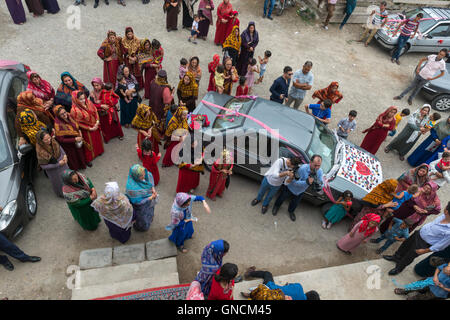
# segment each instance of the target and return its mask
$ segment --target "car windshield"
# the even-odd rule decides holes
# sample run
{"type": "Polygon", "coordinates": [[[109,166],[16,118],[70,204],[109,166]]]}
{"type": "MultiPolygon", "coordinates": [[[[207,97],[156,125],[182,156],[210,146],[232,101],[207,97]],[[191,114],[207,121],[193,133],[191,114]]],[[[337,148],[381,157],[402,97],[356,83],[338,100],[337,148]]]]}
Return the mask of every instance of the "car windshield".
{"type": "Polygon", "coordinates": [[[414,18],[420,11],[423,15],[423,17],[420,22],[419,27],[419,31],[423,33],[435,24],[436,24],[437,20],[433,19],[433,17],[429,14],[423,10],[419,8],[418,8],[405,12],[406,18],[414,18]]]}
{"type": "Polygon", "coordinates": [[[4,131],[2,123],[0,123],[0,170],[12,164],[12,160],[10,156],[9,150],[7,144],[8,143],[4,131]]]}
{"type": "Polygon", "coordinates": [[[224,129],[233,128],[241,126],[245,120],[245,117],[241,116],[236,116],[234,112],[238,112],[244,114],[248,114],[249,111],[254,101],[248,98],[233,98],[225,104],[224,108],[228,110],[221,110],[217,116],[213,125],[213,129],[224,129]]]}
{"type": "Polygon", "coordinates": [[[322,164],[321,168],[325,174],[329,172],[334,165],[335,151],[337,142],[334,134],[330,131],[322,124],[318,121],[316,121],[316,126],[314,130],[311,143],[309,148],[307,152],[310,158],[316,154],[320,155],[322,158],[322,164]]]}

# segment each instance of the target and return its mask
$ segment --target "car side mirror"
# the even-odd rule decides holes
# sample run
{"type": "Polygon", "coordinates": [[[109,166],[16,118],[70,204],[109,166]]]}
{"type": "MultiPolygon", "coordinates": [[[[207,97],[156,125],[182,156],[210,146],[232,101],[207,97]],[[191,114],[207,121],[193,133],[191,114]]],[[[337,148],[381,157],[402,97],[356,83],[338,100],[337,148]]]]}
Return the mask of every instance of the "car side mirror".
{"type": "Polygon", "coordinates": [[[33,146],[29,144],[23,144],[18,147],[18,151],[23,155],[24,155],[32,151],[33,150],[33,146]]]}

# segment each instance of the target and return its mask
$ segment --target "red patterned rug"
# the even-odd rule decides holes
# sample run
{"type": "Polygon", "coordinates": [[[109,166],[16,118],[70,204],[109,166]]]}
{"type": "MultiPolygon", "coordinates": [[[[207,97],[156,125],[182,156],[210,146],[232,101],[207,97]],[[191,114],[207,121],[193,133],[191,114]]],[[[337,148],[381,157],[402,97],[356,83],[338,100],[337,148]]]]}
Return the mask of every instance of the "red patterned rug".
{"type": "Polygon", "coordinates": [[[155,288],[115,295],[101,298],[93,299],[94,300],[185,300],[190,284],[183,284],[179,285],[155,288]]]}

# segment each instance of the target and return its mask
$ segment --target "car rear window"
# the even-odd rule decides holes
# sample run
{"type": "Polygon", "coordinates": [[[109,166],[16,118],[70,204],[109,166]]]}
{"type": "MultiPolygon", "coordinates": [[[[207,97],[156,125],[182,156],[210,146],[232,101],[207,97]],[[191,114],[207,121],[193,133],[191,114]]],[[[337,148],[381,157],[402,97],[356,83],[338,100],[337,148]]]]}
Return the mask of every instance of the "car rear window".
{"type": "Polygon", "coordinates": [[[221,110],[217,116],[214,122],[213,127],[215,129],[225,129],[238,127],[242,126],[245,120],[245,117],[236,115],[236,112],[244,114],[248,114],[252,105],[254,100],[247,98],[233,98],[225,104],[224,108],[228,110],[221,110]]]}
{"type": "Polygon", "coordinates": [[[423,10],[419,8],[417,8],[406,12],[406,18],[414,18],[420,11],[423,15],[423,17],[420,22],[419,26],[419,30],[420,32],[424,32],[434,25],[439,21],[439,17],[437,16],[432,17],[430,14],[423,10]]]}

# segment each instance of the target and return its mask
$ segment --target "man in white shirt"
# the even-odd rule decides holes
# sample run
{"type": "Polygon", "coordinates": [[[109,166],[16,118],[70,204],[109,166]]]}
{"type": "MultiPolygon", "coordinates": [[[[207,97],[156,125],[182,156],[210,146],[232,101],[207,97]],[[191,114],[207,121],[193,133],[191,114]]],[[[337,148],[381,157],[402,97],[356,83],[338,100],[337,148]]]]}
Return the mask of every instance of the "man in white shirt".
{"type": "Polygon", "coordinates": [[[424,85],[430,81],[441,77],[444,75],[446,68],[446,64],[443,58],[447,56],[448,50],[446,49],[441,49],[437,55],[430,55],[427,57],[425,57],[420,60],[416,69],[416,75],[414,79],[411,83],[409,87],[404,90],[399,96],[394,97],[394,100],[401,100],[408,92],[412,90],[412,92],[408,100],[408,104],[412,106],[412,101],[417,94],[424,85]],[[420,70],[421,64],[426,61],[427,61],[424,67],[420,70]],[[434,76],[439,69],[442,72],[438,75],[434,76]]]}
{"type": "Polygon", "coordinates": [[[262,199],[267,192],[267,195],[264,199],[261,212],[265,214],[272,199],[283,184],[289,184],[293,180],[294,176],[294,171],[301,163],[301,159],[294,157],[290,158],[280,158],[274,162],[270,168],[265,174],[265,176],[262,182],[257,196],[251,203],[252,207],[253,206],[257,205],[262,199]]]}

